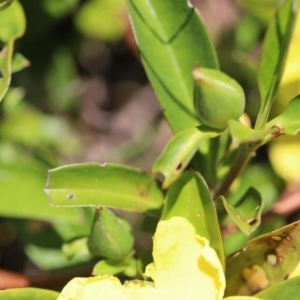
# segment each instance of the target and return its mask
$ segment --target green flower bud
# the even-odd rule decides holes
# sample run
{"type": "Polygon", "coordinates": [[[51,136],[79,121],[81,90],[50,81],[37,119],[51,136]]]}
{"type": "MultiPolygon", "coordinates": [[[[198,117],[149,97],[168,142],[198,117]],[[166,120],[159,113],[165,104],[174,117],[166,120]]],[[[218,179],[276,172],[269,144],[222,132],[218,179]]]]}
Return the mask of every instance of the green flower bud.
{"type": "Polygon", "coordinates": [[[244,112],[245,104],[245,97],[244,92],[240,85],[233,79],[224,73],[216,69],[198,68],[193,69],[194,85],[194,101],[195,109],[200,120],[203,124],[211,128],[219,130],[223,130],[227,128],[229,119],[233,119],[237,120],[242,114],[244,112]]]}
{"type": "Polygon", "coordinates": [[[88,247],[91,254],[95,256],[98,256],[114,260],[122,260],[132,251],[134,240],[132,233],[130,224],[124,219],[118,216],[108,209],[100,207],[96,209],[95,215],[90,234],[88,240],[88,247]]]}
{"type": "Polygon", "coordinates": [[[12,4],[13,0],[0,0],[0,11],[6,8],[12,4]]]}

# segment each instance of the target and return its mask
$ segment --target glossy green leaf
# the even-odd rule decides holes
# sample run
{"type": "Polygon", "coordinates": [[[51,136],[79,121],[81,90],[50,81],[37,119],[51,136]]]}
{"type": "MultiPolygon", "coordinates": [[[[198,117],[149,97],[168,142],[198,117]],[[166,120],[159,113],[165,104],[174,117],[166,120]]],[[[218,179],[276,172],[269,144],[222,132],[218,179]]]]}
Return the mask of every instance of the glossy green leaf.
{"type": "Polygon", "coordinates": [[[196,116],[193,101],[193,84],[192,69],[198,64],[203,67],[213,68],[217,68],[218,64],[214,50],[205,28],[194,7],[185,0],[179,0],[175,1],[169,0],[164,1],[158,0],[144,1],[146,0],[130,0],[128,5],[135,36],[146,72],[157,95],[166,117],[172,128],[176,132],[189,128],[197,126],[199,123],[196,116]]]}
{"type": "Polygon", "coordinates": [[[159,157],[154,164],[152,170],[153,173],[159,173],[163,174],[164,178],[162,187],[165,189],[169,187],[179,177],[190,162],[198,149],[200,144],[203,139],[217,136],[218,134],[214,132],[203,132],[196,128],[192,128],[178,133],[171,139],[159,157]]]}
{"type": "Polygon", "coordinates": [[[13,288],[15,289],[10,289],[2,291],[0,291],[0,299],[3,300],[17,300],[15,299],[22,300],[42,300],[40,299],[47,300],[56,300],[59,295],[59,293],[55,291],[37,288],[13,288]]]}
{"type": "Polygon", "coordinates": [[[288,50],[291,36],[295,21],[297,9],[297,0],[286,0],[276,13],[268,29],[264,43],[263,51],[258,76],[258,82],[261,99],[261,104],[256,126],[258,129],[262,128],[267,121],[270,110],[283,73],[286,55],[288,50]]]}
{"type": "Polygon", "coordinates": [[[264,138],[267,134],[265,130],[256,130],[251,128],[244,125],[240,122],[235,120],[230,120],[229,123],[229,130],[231,135],[237,142],[242,143],[252,142],[256,142],[264,138]]]}
{"type": "Polygon", "coordinates": [[[96,207],[95,215],[91,230],[88,239],[88,247],[91,254],[95,256],[102,257],[119,261],[125,259],[133,249],[134,240],[131,227],[127,220],[117,215],[110,210],[106,208],[102,207],[96,207]]]}
{"type": "Polygon", "coordinates": [[[296,267],[300,259],[300,222],[298,221],[274,231],[256,238],[247,243],[245,247],[227,259],[226,268],[226,278],[227,280],[226,295],[251,295],[276,284],[286,279],[296,267]]]}
{"type": "Polygon", "coordinates": [[[115,164],[107,164],[101,165],[97,163],[84,163],[82,164],[77,164],[60,167],[49,171],[48,180],[46,188],[50,204],[54,206],[103,206],[132,211],[145,211],[151,209],[157,209],[162,205],[163,199],[163,195],[156,182],[153,178],[139,170],[115,164]]]}
{"type": "Polygon", "coordinates": [[[299,298],[300,290],[300,276],[293,278],[279,283],[255,295],[257,297],[263,300],[272,300],[293,299],[297,299],[299,298]]]}
{"type": "Polygon", "coordinates": [[[230,219],[246,234],[250,234],[260,225],[262,209],[262,200],[260,195],[258,191],[251,187],[246,192],[236,205],[232,205],[222,196],[222,201],[230,219]]]}
{"type": "Polygon", "coordinates": [[[224,253],[223,246],[215,205],[210,195],[210,192],[203,178],[197,173],[189,171],[185,171],[181,176],[171,187],[168,191],[165,200],[162,215],[162,220],[168,219],[174,216],[182,216],[191,222],[195,228],[198,234],[205,237],[210,241],[210,245],[215,249],[219,256],[221,261],[224,262],[224,253]]]}
{"type": "Polygon", "coordinates": [[[15,40],[23,35],[25,31],[25,16],[23,10],[21,6],[17,0],[15,0],[9,7],[3,10],[0,10],[0,42],[4,43],[3,49],[0,49],[0,101],[2,100],[8,89],[10,84],[11,79],[12,67],[12,61],[14,45],[15,40]]]}
{"type": "Polygon", "coordinates": [[[299,133],[300,127],[300,119],[299,115],[300,109],[300,95],[299,95],[289,102],[285,109],[280,115],[268,122],[266,126],[270,133],[272,137],[277,137],[281,135],[296,135],[299,133]]]}

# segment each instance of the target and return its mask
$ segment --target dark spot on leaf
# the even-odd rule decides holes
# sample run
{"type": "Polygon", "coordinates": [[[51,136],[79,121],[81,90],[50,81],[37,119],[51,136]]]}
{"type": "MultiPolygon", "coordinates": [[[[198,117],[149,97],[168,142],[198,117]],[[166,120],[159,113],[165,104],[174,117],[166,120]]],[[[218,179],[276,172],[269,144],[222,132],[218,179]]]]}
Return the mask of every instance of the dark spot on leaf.
{"type": "Polygon", "coordinates": [[[177,165],[176,170],[177,171],[179,171],[180,170],[182,166],[182,162],[181,162],[177,165]]]}
{"type": "Polygon", "coordinates": [[[67,195],[67,199],[69,200],[73,200],[75,197],[74,193],[70,193],[68,194],[67,195]]]}
{"type": "Polygon", "coordinates": [[[247,222],[248,225],[252,226],[256,224],[257,223],[257,219],[253,218],[255,219],[249,219],[247,222]]]}

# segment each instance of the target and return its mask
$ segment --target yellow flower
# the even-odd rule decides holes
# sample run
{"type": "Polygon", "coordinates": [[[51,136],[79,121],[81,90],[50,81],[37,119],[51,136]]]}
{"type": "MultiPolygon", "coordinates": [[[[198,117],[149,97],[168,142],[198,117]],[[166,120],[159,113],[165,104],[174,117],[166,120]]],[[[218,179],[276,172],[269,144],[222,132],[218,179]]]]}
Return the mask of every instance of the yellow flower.
{"type": "MultiPolygon", "coordinates": [[[[300,8],[298,8],[297,17],[288,53],[284,71],[276,102],[273,106],[273,112],[277,115],[282,112],[290,100],[299,94],[300,94],[300,20],[300,8]]],[[[287,182],[300,180],[300,159],[299,155],[300,147],[300,137],[288,137],[284,136],[274,140],[271,145],[269,151],[269,155],[271,163],[277,174],[283,178],[287,182]]]]}
{"type": "Polygon", "coordinates": [[[288,52],[285,66],[283,76],[281,82],[280,88],[278,92],[278,101],[276,102],[275,113],[277,114],[281,112],[290,100],[300,93],[300,77],[299,73],[300,67],[300,58],[299,54],[300,50],[300,9],[298,9],[297,16],[294,29],[292,36],[291,41],[288,52]]]}
{"type": "MultiPolygon", "coordinates": [[[[120,281],[114,276],[99,276],[87,278],[75,278],[66,285],[59,296],[58,300],[91,300],[95,299],[114,300],[167,300],[165,299],[180,300],[184,299],[191,300],[197,299],[210,300],[217,300],[223,298],[225,286],[225,278],[221,263],[214,249],[211,248],[207,239],[197,235],[194,228],[185,218],[179,217],[172,217],[171,219],[159,222],[154,236],[153,245],[153,263],[149,264],[146,269],[145,276],[151,278],[153,281],[139,281],[135,280],[127,282],[122,285],[120,281]]],[[[256,299],[254,297],[228,297],[227,300],[229,300],[256,299]]]]}

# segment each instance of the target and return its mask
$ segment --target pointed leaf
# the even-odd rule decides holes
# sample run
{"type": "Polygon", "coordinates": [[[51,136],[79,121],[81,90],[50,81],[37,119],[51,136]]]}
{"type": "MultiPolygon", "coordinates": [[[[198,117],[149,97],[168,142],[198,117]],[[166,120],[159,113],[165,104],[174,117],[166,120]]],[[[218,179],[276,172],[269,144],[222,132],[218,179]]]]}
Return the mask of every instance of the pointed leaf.
{"type": "Polygon", "coordinates": [[[214,132],[202,132],[196,128],[190,128],[192,129],[185,130],[175,135],[169,142],[159,157],[156,161],[152,169],[152,173],[160,173],[164,175],[164,179],[162,187],[165,189],[169,187],[181,174],[192,159],[199,147],[199,145],[203,139],[217,136],[218,134],[214,132]]]}
{"type": "Polygon", "coordinates": [[[213,47],[206,30],[199,16],[194,8],[185,0],[169,1],[153,0],[149,1],[141,0],[130,0],[128,5],[133,28],[139,49],[147,74],[154,89],[158,97],[166,117],[172,128],[176,132],[199,125],[199,121],[197,120],[193,104],[193,84],[192,69],[199,63],[202,67],[215,68],[219,67],[213,47]]]}
{"type": "Polygon", "coordinates": [[[267,234],[258,237],[248,242],[244,248],[227,259],[226,268],[226,278],[227,280],[226,295],[251,295],[276,284],[286,279],[296,267],[300,259],[300,221],[298,221],[267,234]]]}
{"type": "Polygon", "coordinates": [[[286,0],[275,15],[269,26],[264,43],[263,51],[258,76],[258,82],[261,99],[261,103],[259,115],[256,126],[259,130],[266,123],[270,110],[272,104],[281,79],[285,63],[285,60],[289,45],[295,21],[297,10],[297,0],[286,0]]]}
{"type": "Polygon", "coordinates": [[[186,218],[195,228],[198,234],[205,237],[210,241],[211,245],[217,252],[222,263],[224,262],[224,253],[221,235],[217,217],[216,209],[207,186],[203,178],[198,173],[186,171],[182,175],[171,187],[168,191],[165,200],[162,215],[162,219],[165,220],[175,216],[181,216],[186,218]]]}
{"type": "Polygon", "coordinates": [[[13,57],[12,59],[12,63],[11,68],[12,73],[15,73],[22,70],[30,65],[30,64],[29,60],[20,53],[16,53],[13,57]]]}
{"type": "Polygon", "coordinates": [[[262,200],[260,195],[258,191],[251,187],[246,192],[240,200],[239,202],[232,206],[224,197],[221,197],[224,206],[231,220],[246,234],[250,234],[260,225],[262,209],[262,200]]]}
{"type": "Polygon", "coordinates": [[[234,139],[236,139],[239,143],[256,142],[262,139],[266,134],[266,132],[262,130],[256,130],[251,128],[244,125],[240,122],[233,119],[229,121],[229,129],[230,133],[234,139]]]}
{"type": "Polygon", "coordinates": [[[161,191],[153,178],[136,169],[114,164],[108,164],[102,165],[95,163],[84,163],[65,166],[50,170],[46,189],[49,199],[50,204],[54,206],[103,206],[132,211],[144,211],[159,208],[163,200],[163,196],[161,191]]]}

